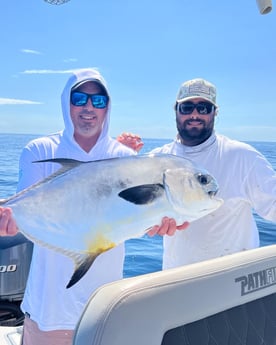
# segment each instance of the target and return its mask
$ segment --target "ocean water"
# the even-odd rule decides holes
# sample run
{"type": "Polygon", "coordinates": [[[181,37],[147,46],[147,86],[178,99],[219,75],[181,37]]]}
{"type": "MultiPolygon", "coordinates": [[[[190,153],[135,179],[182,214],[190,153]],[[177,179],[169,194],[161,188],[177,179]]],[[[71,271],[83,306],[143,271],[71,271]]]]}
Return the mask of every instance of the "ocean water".
{"type": "MultiPolygon", "coordinates": [[[[125,263],[124,276],[127,277],[153,272],[161,270],[162,264],[162,237],[158,236],[151,238],[146,235],[140,239],[133,239],[126,242],[126,258],[125,263]]],[[[0,199],[9,197],[15,193],[18,177],[18,161],[22,149],[30,140],[40,135],[20,134],[0,134],[0,199]]],[[[258,226],[262,246],[268,245],[276,242],[276,224],[265,220],[254,214],[258,226]]],[[[248,142],[261,152],[271,163],[276,171],[276,142],[248,142]]],[[[145,153],[156,147],[161,146],[171,141],[170,139],[144,139],[144,146],[140,153],[145,153]]]]}

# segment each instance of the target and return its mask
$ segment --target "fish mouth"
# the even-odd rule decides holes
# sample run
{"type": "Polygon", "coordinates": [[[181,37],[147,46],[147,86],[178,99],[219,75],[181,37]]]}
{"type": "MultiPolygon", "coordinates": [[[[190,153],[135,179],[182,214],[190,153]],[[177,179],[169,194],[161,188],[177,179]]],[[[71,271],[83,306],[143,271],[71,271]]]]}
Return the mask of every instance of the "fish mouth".
{"type": "Polygon", "coordinates": [[[215,197],[218,191],[219,190],[211,190],[213,191],[208,191],[208,195],[212,198],[215,197]]]}

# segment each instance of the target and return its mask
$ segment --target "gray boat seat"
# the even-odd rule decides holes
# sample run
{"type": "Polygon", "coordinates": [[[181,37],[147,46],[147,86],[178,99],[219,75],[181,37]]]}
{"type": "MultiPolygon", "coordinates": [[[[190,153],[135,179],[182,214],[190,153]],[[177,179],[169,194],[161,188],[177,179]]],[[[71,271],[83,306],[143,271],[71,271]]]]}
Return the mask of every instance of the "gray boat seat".
{"type": "Polygon", "coordinates": [[[269,246],[243,252],[182,267],[125,279],[102,286],[93,294],[82,315],[76,329],[73,344],[78,345],[215,345],[269,345],[276,344],[276,245],[269,246]]]}

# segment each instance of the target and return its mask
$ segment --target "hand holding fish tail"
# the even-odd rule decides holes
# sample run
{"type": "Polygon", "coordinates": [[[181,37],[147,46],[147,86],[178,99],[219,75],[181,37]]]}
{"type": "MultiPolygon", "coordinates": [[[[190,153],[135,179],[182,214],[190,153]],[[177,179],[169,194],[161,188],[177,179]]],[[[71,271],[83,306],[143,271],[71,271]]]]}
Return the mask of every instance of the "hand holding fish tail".
{"type": "Polygon", "coordinates": [[[187,221],[180,225],[177,225],[175,220],[172,218],[167,217],[163,217],[161,225],[156,225],[151,228],[150,229],[147,233],[151,238],[157,234],[161,236],[167,235],[169,236],[173,236],[177,230],[184,230],[189,226],[189,222],[187,222],[187,221]]]}
{"type": "Polygon", "coordinates": [[[138,152],[141,150],[144,145],[140,136],[136,135],[137,134],[122,132],[124,133],[120,134],[117,138],[117,141],[129,147],[135,151],[138,152]]]}
{"type": "Polygon", "coordinates": [[[12,215],[12,210],[9,208],[4,207],[0,207],[0,236],[13,236],[17,234],[18,233],[18,229],[15,221],[12,215]]]}

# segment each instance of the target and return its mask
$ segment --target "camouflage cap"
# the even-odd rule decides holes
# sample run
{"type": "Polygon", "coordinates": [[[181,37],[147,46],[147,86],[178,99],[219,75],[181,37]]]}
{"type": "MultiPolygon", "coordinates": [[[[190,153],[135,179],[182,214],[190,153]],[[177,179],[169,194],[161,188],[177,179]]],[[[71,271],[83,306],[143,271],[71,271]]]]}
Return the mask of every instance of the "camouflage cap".
{"type": "Polygon", "coordinates": [[[181,103],[185,101],[191,100],[195,98],[201,98],[206,100],[209,101],[216,106],[216,89],[214,85],[207,81],[203,79],[197,78],[198,79],[194,79],[184,82],[181,86],[178,92],[176,101],[177,103],[181,103]]]}

